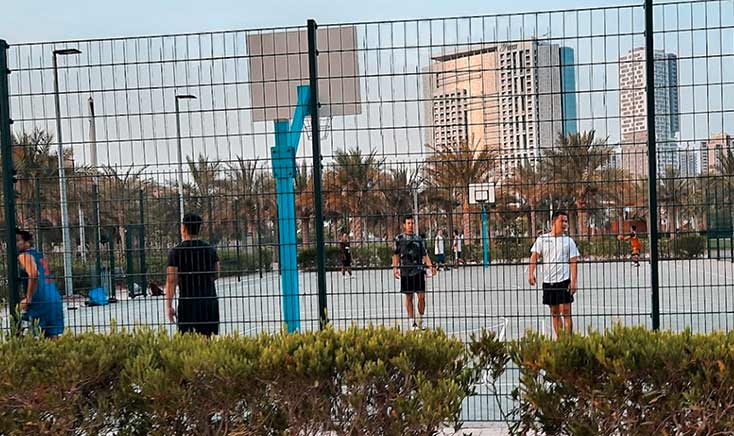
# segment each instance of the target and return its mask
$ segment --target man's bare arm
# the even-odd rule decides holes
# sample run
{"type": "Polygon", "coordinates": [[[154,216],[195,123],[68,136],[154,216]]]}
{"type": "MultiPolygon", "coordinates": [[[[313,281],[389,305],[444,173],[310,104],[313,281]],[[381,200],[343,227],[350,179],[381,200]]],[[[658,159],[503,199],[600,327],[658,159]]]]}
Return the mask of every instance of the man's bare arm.
{"type": "Polygon", "coordinates": [[[530,285],[534,286],[536,282],[535,272],[536,270],[537,262],[539,254],[537,252],[533,252],[531,255],[528,273],[528,281],[530,285]]]}
{"type": "Polygon", "coordinates": [[[578,261],[579,257],[574,257],[570,259],[570,275],[571,273],[569,289],[573,294],[577,288],[577,279],[578,261]]]}
{"type": "Polygon", "coordinates": [[[167,277],[165,287],[165,303],[166,313],[168,317],[171,322],[175,322],[176,312],[172,305],[177,285],[177,267],[172,266],[168,266],[166,271],[167,273],[167,277]]]}

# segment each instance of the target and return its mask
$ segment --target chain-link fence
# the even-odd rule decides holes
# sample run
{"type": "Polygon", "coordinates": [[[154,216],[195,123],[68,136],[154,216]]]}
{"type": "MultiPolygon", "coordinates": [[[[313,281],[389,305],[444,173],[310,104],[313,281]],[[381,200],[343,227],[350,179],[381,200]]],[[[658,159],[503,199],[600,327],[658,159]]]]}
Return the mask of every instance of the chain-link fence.
{"type": "MultiPolygon", "coordinates": [[[[412,327],[392,267],[396,236],[404,232],[405,216],[410,216],[438,275],[426,270],[425,327],[442,329],[464,340],[485,327],[510,340],[530,330],[553,334],[551,319],[542,301],[542,286],[528,284],[530,250],[537,237],[551,232],[553,212],[568,211],[568,233],[580,251],[573,317],[575,330],[602,329],[617,323],[699,331],[726,329],[734,322],[732,209],[734,83],[724,73],[734,68],[734,8],[728,0],[657,3],[648,16],[643,5],[485,16],[338,24],[302,27],[12,45],[7,51],[10,111],[1,113],[14,121],[3,143],[4,171],[15,167],[17,182],[4,173],[6,215],[13,212],[19,226],[32,232],[62,294],[67,328],[75,332],[147,325],[173,327],[166,317],[163,294],[170,249],[179,243],[180,215],[194,211],[204,219],[201,236],[217,249],[222,274],[216,283],[222,334],[317,328],[327,319],[336,327],[381,323],[412,327]],[[98,305],[89,292],[100,288],[110,304],[98,305]]],[[[465,406],[467,420],[501,419],[487,390],[465,406]]],[[[26,293],[14,291],[18,281],[6,274],[12,286],[4,288],[5,317],[26,293]]],[[[5,220],[7,254],[14,257],[11,220],[5,220]]],[[[550,259],[542,259],[538,276],[555,267],[550,259]]],[[[516,373],[509,372],[503,394],[513,386],[516,373]]]]}

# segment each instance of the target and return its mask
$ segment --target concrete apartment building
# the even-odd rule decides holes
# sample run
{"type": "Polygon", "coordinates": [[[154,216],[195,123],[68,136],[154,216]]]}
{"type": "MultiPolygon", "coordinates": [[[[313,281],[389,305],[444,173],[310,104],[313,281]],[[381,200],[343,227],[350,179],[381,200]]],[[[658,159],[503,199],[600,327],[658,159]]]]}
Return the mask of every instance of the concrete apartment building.
{"type": "Polygon", "coordinates": [[[703,141],[701,145],[700,157],[701,173],[705,175],[713,175],[721,173],[721,157],[728,151],[734,152],[734,138],[730,135],[726,133],[720,133],[713,136],[707,141],[703,141]]]}
{"type": "Polygon", "coordinates": [[[424,109],[425,143],[438,145],[464,141],[479,142],[481,147],[498,150],[503,177],[510,176],[514,168],[524,160],[533,161],[540,156],[542,148],[552,147],[558,135],[577,131],[574,61],[573,49],[533,40],[515,43],[474,46],[464,50],[433,56],[431,65],[424,70],[424,109]]]}

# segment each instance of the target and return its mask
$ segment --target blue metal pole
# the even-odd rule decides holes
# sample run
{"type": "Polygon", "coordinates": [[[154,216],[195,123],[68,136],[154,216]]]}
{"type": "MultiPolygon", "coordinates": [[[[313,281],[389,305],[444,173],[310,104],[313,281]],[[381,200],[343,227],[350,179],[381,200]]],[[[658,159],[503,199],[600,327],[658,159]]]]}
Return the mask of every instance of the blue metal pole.
{"type": "Polygon", "coordinates": [[[286,120],[275,120],[275,146],[271,147],[271,155],[277,195],[280,262],[283,316],[289,333],[300,329],[299,283],[298,279],[296,225],[294,181],[296,173],[296,166],[295,159],[305,119],[309,112],[310,94],[310,88],[306,85],[300,85],[297,89],[298,99],[292,121],[286,120]]]}
{"type": "Polygon", "coordinates": [[[297,258],[294,182],[295,168],[295,149],[289,145],[289,136],[290,128],[288,120],[277,120],[275,124],[275,146],[271,148],[274,174],[276,179],[277,200],[279,223],[279,244],[283,317],[289,333],[298,330],[300,326],[299,285],[298,281],[297,258]]]}
{"type": "Polygon", "coordinates": [[[483,250],[483,263],[486,269],[489,265],[489,255],[488,232],[488,215],[486,205],[482,203],[482,228],[483,250]]]}

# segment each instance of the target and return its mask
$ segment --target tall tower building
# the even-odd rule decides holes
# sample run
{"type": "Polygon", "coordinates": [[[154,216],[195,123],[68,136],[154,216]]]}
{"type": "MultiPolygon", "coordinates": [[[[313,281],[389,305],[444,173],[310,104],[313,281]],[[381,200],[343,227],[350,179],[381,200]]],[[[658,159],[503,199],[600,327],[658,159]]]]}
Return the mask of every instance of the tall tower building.
{"type": "Polygon", "coordinates": [[[424,70],[425,140],[427,144],[439,145],[462,141],[473,141],[482,147],[496,150],[500,157],[503,176],[510,176],[514,168],[524,160],[534,161],[541,153],[542,148],[553,146],[559,134],[576,132],[576,112],[574,56],[572,49],[534,41],[507,44],[491,44],[434,57],[431,65],[424,70]]]}
{"type": "MultiPolygon", "coordinates": [[[[619,58],[619,71],[621,138],[623,161],[623,168],[636,177],[645,177],[647,173],[647,121],[645,50],[642,46],[619,58]]],[[[660,174],[668,167],[678,168],[678,152],[677,135],[680,129],[679,113],[678,70],[676,55],[657,50],[654,52],[655,62],[654,74],[656,126],[655,131],[657,146],[657,167],[660,174]]]]}

